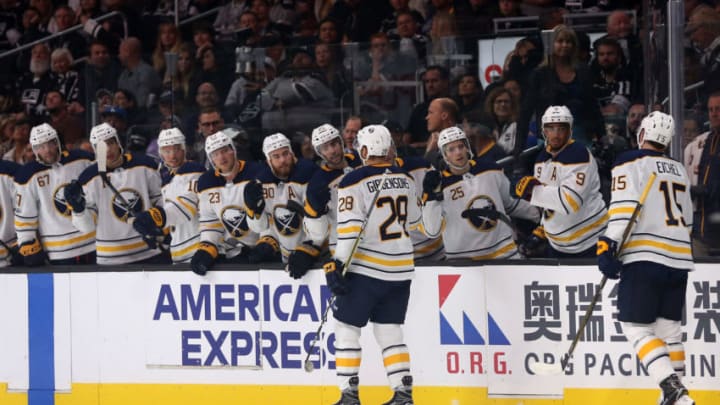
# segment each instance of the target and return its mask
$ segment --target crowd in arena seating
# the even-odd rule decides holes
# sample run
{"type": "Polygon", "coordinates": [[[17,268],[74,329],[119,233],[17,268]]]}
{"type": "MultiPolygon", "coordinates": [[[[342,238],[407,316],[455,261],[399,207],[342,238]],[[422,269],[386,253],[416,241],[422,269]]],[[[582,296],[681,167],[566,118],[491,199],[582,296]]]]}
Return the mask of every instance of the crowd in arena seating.
{"type": "MultiPolygon", "coordinates": [[[[185,133],[189,158],[205,164],[204,140],[221,129],[231,129],[240,159],[264,161],[263,138],[279,131],[290,137],[296,155],[319,161],[310,142],[310,131],[325,122],[339,127],[348,150],[359,127],[380,122],[390,130],[399,156],[425,156],[436,168],[442,165],[436,140],[440,130],[457,124],[465,129],[476,155],[496,160],[518,155],[541,140],[537,121],[549,105],[567,105],[574,117],[573,138],[590,149],[598,162],[605,201],[609,201],[610,169],[617,154],[638,146],[635,132],[649,109],[668,109],[645,88],[648,71],[654,81],[667,82],[666,66],[646,66],[640,32],[651,25],[640,1],[590,0],[579,2],[544,0],[182,0],[176,15],[172,1],[98,0],[0,1],[0,52],[9,52],[27,43],[33,46],[3,57],[0,66],[0,151],[3,159],[23,164],[36,160],[29,142],[30,128],[44,122],[56,129],[65,148],[93,151],[88,139],[91,127],[104,121],[116,129],[124,149],[158,158],[158,131],[175,127],[185,133]],[[505,59],[501,75],[484,87],[478,75],[477,39],[493,34],[493,19],[538,15],[540,28],[555,31],[549,44],[536,32],[521,38],[505,59]],[[593,42],[585,32],[562,24],[564,13],[608,12],[606,32],[593,42]],[[45,38],[75,27],[79,29],[43,42],[45,38]],[[447,55],[470,55],[459,64],[447,55]]],[[[685,1],[685,84],[705,81],[687,100],[683,135],[684,161],[692,178],[699,223],[708,227],[698,230],[710,245],[720,240],[720,218],[710,221],[711,212],[720,212],[720,92],[720,1],[685,1]]],[[[506,172],[511,177],[528,172],[535,157],[522,155],[506,172]]],[[[655,49],[661,61],[668,54],[661,45],[655,49]]]]}

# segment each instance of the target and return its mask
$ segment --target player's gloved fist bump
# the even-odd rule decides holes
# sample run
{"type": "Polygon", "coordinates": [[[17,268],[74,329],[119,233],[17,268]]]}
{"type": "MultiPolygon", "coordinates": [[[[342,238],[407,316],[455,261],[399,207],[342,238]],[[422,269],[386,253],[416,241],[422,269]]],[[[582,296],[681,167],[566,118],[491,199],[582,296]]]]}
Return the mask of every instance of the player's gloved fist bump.
{"type": "Polygon", "coordinates": [[[146,211],[144,211],[137,214],[132,224],[134,229],[141,235],[151,235],[158,236],[163,235],[163,229],[166,223],[166,213],[162,207],[154,207],[146,211]]]}
{"type": "Polygon", "coordinates": [[[537,226],[533,231],[531,236],[527,239],[525,243],[520,246],[520,252],[527,257],[544,257],[547,244],[547,237],[544,230],[543,226],[537,226]]]}
{"type": "Polygon", "coordinates": [[[349,289],[346,278],[342,275],[344,264],[342,261],[336,259],[332,259],[324,263],[323,268],[325,273],[327,285],[334,295],[343,295],[348,293],[349,289]]]}
{"type": "Polygon", "coordinates": [[[85,208],[85,200],[83,191],[82,186],[77,180],[72,180],[64,189],[64,197],[67,203],[71,207],[72,211],[78,213],[82,212],[85,208]]]}
{"type": "Polygon", "coordinates": [[[443,197],[441,185],[442,179],[442,174],[436,170],[432,170],[427,172],[424,178],[423,183],[423,202],[436,200],[437,201],[442,201],[443,197]]]}
{"type": "Polygon", "coordinates": [[[320,250],[310,243],[306,242],[298,245],[294,251],[290,255],[288,259],[288,271],[291,277],[295,279],[299,279],[302,278],[317,260],[320,255],[320,250]]]}
{"type": "Polygon", "coordinates": [[[250,181],[245,186],[243,194],[246,206],[248,210],[248,214],[252,217],[256,218],[260,216],[265,206],[265,202],[263,196],[263,189],[261,183],[257,181],[250,181]]]}
{"type": "Polygon", "coordinates": [[[33,240],[25,242],[21,244],[19,249],[19,253],[23,256],[24,264],[29,267],[41,266],[46,264],[47,256],[45,252],[42,248],[38,239],[33,239],[33,240]]]}
{"type": "Polygon", "coordinates": [[[617,247],[617,242],[602,235],[598,240],[596,253],[598,261],[598,266],[601,272],[609,279],[617,279],[620,277],[620,273],[622,269],[622,262],[616,257],[617,247]]]}
{"type": "Polygon", "coordinates": [[[263,236],[258,241],[255,247],[250,252],[248,255],[248,262],[254,264],[264,262],[274,261],[279,251],[279,245],[276,239],[270,236],[263,236]]]}
{"type": "Polygon", "coordinates": [[[217,247],[213,244],[208,242],[201,242],[200,245],[194,254],[191,260],[191,268],[194,273],[203,276],[211,269],[218,255],[217,247]]]}
{"type": "Polygon", "coordinates": [[[541,184],[535,177],[531,176],[524,176],[518,181],[515,187],[515,195],[519,198],[525,199],[529,201],[531,198],[534,187],[541,184]]]}

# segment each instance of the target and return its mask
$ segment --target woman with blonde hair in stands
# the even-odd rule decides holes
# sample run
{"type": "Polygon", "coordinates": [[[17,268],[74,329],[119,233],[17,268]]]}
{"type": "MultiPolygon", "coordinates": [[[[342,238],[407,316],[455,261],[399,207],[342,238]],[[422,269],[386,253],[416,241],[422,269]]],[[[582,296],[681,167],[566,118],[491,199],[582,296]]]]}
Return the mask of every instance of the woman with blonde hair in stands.
{"type": "MultiPolygon", "coordinates": [[[[432,45],[432,56],[444,58],[447,55],[463,53],[463,47],[459,37],[459,30],[457,21],[455,15],[442,11],[433,16],[431,29],[429,34],[432,45]]],[[[435,63],[440,63],[445,59],[439,59],[435,63]]]]}
{"type": "Polygon", "coordinates": [[[174,101],[179,110],[189,106],[193,101],[193,94],[200,82],[199,74],[197,73],[193,49],[189,44],[185,43],[180,46],[178,53],[178,57],[175,74],[171,76],[166,72],[163,83],[164,88],[174,92],[174,101]]]}
{"type": "Polygon", "coordinates": [[[159,77],[164,77],[167,68],[165,60],[165,53],[168,52],[178,53],[182,42],[180,33],[177,27],[171,22],[163,22],[158,25],[158,31],[156,45],[152,54],[152,63],[153,67],[158,73],[159,77]]]}
{"type": "Polygon", "coordinates": [[[490,91],[485,100],[485,112],[487,116],[492,118],[493,127],[491,129],[499,146],[507,154],[513,153],[517,140],[517,120],[519,112],[519,107],[518,102],[513,96],[510,90],[503,87],[498,86],[490,91]]]}

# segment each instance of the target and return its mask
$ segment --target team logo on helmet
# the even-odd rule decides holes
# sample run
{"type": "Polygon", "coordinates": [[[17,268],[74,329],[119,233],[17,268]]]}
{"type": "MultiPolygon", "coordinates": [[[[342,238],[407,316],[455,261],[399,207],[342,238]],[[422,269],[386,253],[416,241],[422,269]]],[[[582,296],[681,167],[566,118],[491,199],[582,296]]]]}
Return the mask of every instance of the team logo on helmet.
{"type": "Polygon", "coordinates": [[[233,237],[240,238],[248,232],[249,228],[247,222],[245,210],[239,206],[231,205],[224,208],[221,213],[220,217],[224,227],[233,237]]]}
{"type": "Polygon", "coordinates": [[[120,189],[119,193],[127,203],[128,207],[114,194],[111,203],[113,214],[119,219],[124,221],[132,213],[144,211],[144,205],[140,193],[133,189],[120,189]]]}
{"type": "Polygon", "coordinates": [[[57,212],[63,216],[67,217],[71,217],[71,212],[70,208],[65,199],[64,194],[64,189],[68,183],[65,183],[58,186],[53,193],[53,203],[55,208],[57,212]]]}
{"type": "Polygon", "coordinates": [[[296,234],[301,229],[302,219],[300,215],[287,207],[286,205],[276,205],[273,211],[273,217],[276,228],[279,233],[284,236],[291,236],[296,234]]]}
{"type": "MultiPolygon", "coordinates": [[[[481,215],[470,215],[466,218],[478,231],[485,232],[492,231],[497,225],[497,221],[481,215]]],[[[480,195],[475,198],[468,204],[467,209],[482,209],[495,211],[497,208],[495,204],[491,198],[484,195],[480,195]]]]}

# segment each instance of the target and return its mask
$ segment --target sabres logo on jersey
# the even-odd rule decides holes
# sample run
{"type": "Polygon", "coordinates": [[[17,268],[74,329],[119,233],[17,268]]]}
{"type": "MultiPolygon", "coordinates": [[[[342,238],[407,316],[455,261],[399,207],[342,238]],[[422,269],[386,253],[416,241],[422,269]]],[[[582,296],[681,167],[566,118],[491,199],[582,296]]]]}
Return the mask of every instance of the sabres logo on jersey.
{"type": "Polygon", "coordinates": [[[280,235],[291,236],[297,233],[301,229],[302,221],[301,215],[297,212],[284,205],[276,205],[273,211],[273,217],[276,228],[280,235]]]}
{"type": "Polygon", "coordinates": [[[483,211],[495,211],[498,209],[492,199],[484,195],[480,195],[471,200],[466,210],[478,210],[476,211],[470,211],[471,215],[463,215],[471,224],[475,228],[479,231],[486,232],[493,230],[497,225],[497,220],[494,220],[482,214],[483,211]]]}
{"type": "Polygon", "coordinates": [[[116,195],[113,195],[112,202],[112,211],[117,218],[124,221],[128,217],[133,214],[139,212],[144,211],[144,204],[141,196],[135,189],[122,189],[118,192],[124,199],[128,206],[116,195]]]}
{"type": "Polygon", "coordinates": [[[221,220],[226,230],[235,238],[240,238],[248,232],[249,228],[247,222],[245,210],[240,207],[231,205],[224,208],[221,214],[221,220]]]}
{"type": "Polygon", "coordinates": [[[55,208],[57,212],[63,216],[67,217],[71,217],[71,212],[70,208],[65,199],[64,194],[64,189],[68,183],[65,183],[58,186],[53,193],[53,203],[55,208]]]}

